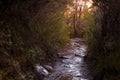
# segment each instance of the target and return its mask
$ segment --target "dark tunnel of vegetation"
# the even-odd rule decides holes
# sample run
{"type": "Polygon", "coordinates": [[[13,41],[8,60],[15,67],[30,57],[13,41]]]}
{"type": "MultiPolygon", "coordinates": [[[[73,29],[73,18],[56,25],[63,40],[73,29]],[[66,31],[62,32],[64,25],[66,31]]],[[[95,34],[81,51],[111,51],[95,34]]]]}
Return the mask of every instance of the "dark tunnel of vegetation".
{"type": "MultiPolygon", "coordinates": [[[[53,53],[55,53],[70,40],[69,28],[64,17],[64,11],[66,11],[66,6],[67,4],[71,4],[72,0],[14,0],[0,0],[0,80],[30,80],[34,80],[34,75],[33,68],[34,64],[38,63],[39,62],[43,63],[46,61],[50,61],[48,60],[57,56],[53,53]],[[22,79],[20,75],[24,75],[28,76],[23,79],[22,79]],[[29,74],[27,73],[33,74],[33,78],[29,78],[29,74]]],[[[91,33],[91,36],[88,35],[87,40],[88,45],[89,49],[89,54],[87,55],[88,59],[93,60],[95,61],[93,66],[95,67],[90,70],[95,78],[95,80],[119,80],[120,78],[120,1],[118,0],[93,0],[94,4],[94,10],[95,26],[91,33]]]]}
{"type": "Polygon", "coordinates": [[[96,17],[95,18],[96,24],[96,29],[94,33],[93,32],[94,37],[89,41],[89,48],[90,54],[88,54],[88,56],[96,60],[96,65],[94,66],[93,73],[95,77],[95,80],[119,80],[120,78],[120,36],[119,38],[120,34],[120,1],[118,0],[93,0],[95,5],[97,5],[97,8],[95,13],[96,17]]]}

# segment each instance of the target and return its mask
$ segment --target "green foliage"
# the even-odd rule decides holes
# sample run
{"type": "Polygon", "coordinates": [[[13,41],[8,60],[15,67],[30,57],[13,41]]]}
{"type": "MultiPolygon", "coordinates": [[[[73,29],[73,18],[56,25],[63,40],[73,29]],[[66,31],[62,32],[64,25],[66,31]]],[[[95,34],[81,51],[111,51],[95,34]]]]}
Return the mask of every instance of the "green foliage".
{"type": "Polygon", "coordinates": [[[120,11],[120,9],[118,9],[119,5],[118,7],[119,1],[117,0],[118,1],[111,0],[107,1],[99,0],[94,0],[96,4],[98,4],[96,8],[95,17],[96,25],[95,32],[93,36],[93,40],[96,40],[93,42],[92,40],[91,43],[95,43],[91,46],[89,44],[90,50],[90,54],[88,56],[93,59],[96,60],[96,64],[94,65],[96,65],[93,71],[93,75],[96,76],[96,79],[103,80],[119,80],[120,70],[120,58],[119,60],[120,55],[119,52],[120,54],[119,46],[120,48],[120,44],[119,31],[120,33],[119,22],[120,22],[119,19],[118,15],[120,11]],[[104,8],[103,6],[104,4],[104,8]],[[110,16],[112,17],[109,17],[110,16]]]}
{"type": "Polygon", "coordinates": [[[84,14],[83,18],[82,19],[82,28],[85,34],[84,33],[84,38],[87,40],[88,44],[92,41],[90,40],[93,40],[93,36],[95,31],[95,23],[93,15],[94,15],[93,12],[94,11],[88,11],[90,10],[86,9],[83,14],[84,14]]]}
{"type": "MultiPolygon", "coordinates": [[[[51,58],[59,48],[60,48],[69,41],[69,37],[68,33],[67,26],[65,23],[65,20],[63,15],[66,6],[69,1],[67,0],[48,0],[35,0],[31,1],[27,0],[17,0],[13,2],[14,1],[10,0],[8,1],[0,1],[0,8],[1,6],[0,15],[1,19],[0,20],[0,80],[22,80],[21,78],[24,76],[29,76],[28,72],[29,73],[33,74],[33,68],[36,63],[42,62],[48,57],[47,59],[51,58]]],[[[24,80],[29,80],[31,79],[24,78],[24,80]]],[[[33,75],[32,75],[33,77],[35,76],[33,75]]]]}
{"type": "MultiPolygon", "coordinates": [[[[96,29],[94,17],[94,11],[92,9],[94,8],[91,8],[91,10],[89,9],[85,9],[82,16],[81,21],[81,27],[82,25],[81,30],[82,31],[81,34],[82,34],[84,39],[86,40],[89,47],[89,49],[88,47],[89,51],[94,51],[94,49],[92,49],[96,42],[96,39],[94,37],[95,31],[96,29]]],[[[88,55],[89,55],[89,54],[88,53],[88,55]]]]}
{"type": "Polygon", "coordinates": [[[35,22],[33,22],[34,25],[36,29],[35,29],[39,36],[39,40],[41,43],[40,45],[42,49],[48,51],[50,53],[52,53],[56,51],[61,47],[67,42],[69,41],[69,39],[67,27],[65,23],[65,22],[64,18],[60,15],[54,15],[56,16],[52,16],[49,20],[50,21],[45,22],[47,21],[40,21],[40,19],[35,20],[35,22]]]}
{"type": "MultiPolygon", "coordinates": [[[[39,41],[40,40],[42,45],[41,45],[43,49],[47,51],[48,49],[48,52],[52,52],[55,51],[62,45],[67,41],[68,41],[68,37],[69,37],[67,33],[68,32],[67,29],[67,25],[66,25],[63,13],[64,11],[63,6],[59,6],[65,1],[58,1],[60,0],[49,3],[49,6],[46,6],[47,10],[47,11],[47,12],[42,15],[42,13],[38,13],[41,15],[39,16],[34,20],[31,22],[33,22],[33,26],[35,26],[35,31],[38,32],[39,37],[39,41]],[[52,10],[51,12],[51,8],[53,10],[54,8],[54,13],[52,10]],[[62,11],[61,13],[61,9],[62,7],[62,11]],[[54,6],[54,7],[51,6],[55,5],[54,6]],[[37,31],[38,30],[40,31],[37,31]]],[[[46,11],[46,10],[42,10],[43,12],[46,11]]]]}

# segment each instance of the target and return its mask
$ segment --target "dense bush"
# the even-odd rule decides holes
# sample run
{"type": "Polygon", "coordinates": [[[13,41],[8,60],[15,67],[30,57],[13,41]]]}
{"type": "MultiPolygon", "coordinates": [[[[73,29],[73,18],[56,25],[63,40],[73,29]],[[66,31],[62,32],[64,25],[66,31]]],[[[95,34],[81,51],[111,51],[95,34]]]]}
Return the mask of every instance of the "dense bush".
{"type": "MultiPolygon", "coordinates": [[[[91,44],[91,40],[93,40],[94,33],[95,31],[95,27],[94,14],[93,10],[92,10],[88,9],[84,10],[83,14],[85,15],[82,16],[81,23],[82,28],[81,28],[83,32],[83,36],[85,39],[86,40],[87,40],[88,45],[91,44]]],[[[92,9],[92,7],[90,8],[92,9]]]]}
{"type": "Polygon", "coordinates": [[[25,0],[17,0],[13,2],[12,0],[8,0],[4,1],[0,1],[0,8],[1,6],[0,13],[0,18],[1,16],[0,23],[0,80],[22,80],[23,77],[23,80],[31,80],[34,78],[29,78],[33,73],[33,68],[34,64],[41,62],[44,62],[42,61],[47,58],[44,57],[50,57],[46,59],[52,58],[54,54],[55,56],[55,52],[67,42],[69,41],[68,31],[67,31],[65,22],[63,14],[65,9],[66,5],[69,1],[64,1],[56,0],[50,1],[52,0],[31,0],[33,1],[25,0]]]}
{"type": "Polygon", "coordinates": [[[89,57],[93,59],[97,62],[94,67],[93,73],[95,77],[95,80],[119,80],[120,74],[120,48],[119,50],[120,44],[120,37],[119,39],[120,31],[120,26],[119,28],[120,19],[119,15],[120,11],[119,4],[120,4],[119,0],[113,1],[115,0],[108,0],[110,1],[102,0],[94,0],[94,4],[98,6],[95,8],[96,12],[95,14],[96,14],[95,18],[96,23],[96,27],[93,39],[93,41],[91,41],[91,43],[94,42],[94,45],[90,46],[90,52],[89,57]]]}
{"type": "Polygon", "coordinates": [[[63,45],[67,42],[69,41],[68,31],[67,29],[67,25],[65,23],[64,17],[60,17],[62,16],[58,14],[58,15],[53,16],[50,18],[49,19],[46,23],[46,21],[42,21],[39,19],[38,19],[35,21],[33,21],[33,25],[34,25],[36,29],[35,29],[39,36],[38,35],[38,40],[41,42],[40,45],[42,49],[47,51],[48,53],[53,52],[59,49],[63,45]]]}

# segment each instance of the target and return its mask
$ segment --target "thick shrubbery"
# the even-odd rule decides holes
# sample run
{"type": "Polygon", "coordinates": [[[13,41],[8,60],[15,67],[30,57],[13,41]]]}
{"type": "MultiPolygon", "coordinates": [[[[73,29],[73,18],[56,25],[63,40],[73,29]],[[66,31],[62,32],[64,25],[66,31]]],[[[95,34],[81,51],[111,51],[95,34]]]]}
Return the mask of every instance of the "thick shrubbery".
{"type": "Polygon", "coordinates": [[[62,17],[62,16],[58,14],[59,15],[52,16],[51,19],[50,17],[48,21],[44,20],[46,21],[41,21],[41,19],[36,20],[35,23],[33,20],[33,24],[36,29],[35,29],[38,34],[36,35],[39,35],[38,38],[39,41],[37,41],[42,43],[40,45],[42,49],[48,51],[48,53],[49,53],[53,52],[57,50],[61,47],[67,42],[69,41],[68,31],[67,29],[67,25],[65,23],[64,17],[62,17]]]}
{"type": "Polygon", "coordinates": [[[33,68],[34,64],[45,61],[43,60],[45,59],[49,59],[55,55],[55,52],[67,42],[69,41],[69,38],[68,33],[63,14],[65,8],[65,4],[67,4],[67,1],[63,2],[65,1],[53,0],[54,1],[43,0],[31,0],[33,1],[25,0],[17,0],[14,2],[11,0],[7,1],[0,1],[0,7],[1,7],[0,11],[0,15],[1,19],[0,20],[0,80],[22,80],[23,77],[23,80],[33,80],[33,78],[28,79],[30,78],[33,73],[33,68]]]}
{"type": "Polygon", "coordinates": [[[94,0],[94,2],[97,6],[96,11],[95,22],[96,20],[96,27],[95,32],[93,37],[93,41],[91,41],[90,50],[90,54],[88,56],[93,59],[97,62],[94,67],[93,73],[95,77],[95,80],[119,80],[120,74],[120,48],[120,37],[119,39],[120,31],[120,19],[119,15],[120,11],[119,4],[120,4],[119,0],[114,1],[114,0],[105,1],[101,0],[94,0]],[[91,44],[94,43],[93,45],[91,44]]]}
{"type": "MultiPolygon", "coordinates": [[[[86,41],[87,39],[88,46],[90,44],[91,46],[91,42],[93,39],[94,34],[95,30],[95,26],[94,15],[93,17],[94,13],[93,10],[85,9],[87,10],[84,10],[83,14],[84,14],[81,20],[81,23],[83,24],[81,24],[83,32],[83,36],[85,39],[86,41]]],[[[91,9],[92,9],[92,8],[91,7],[91,9]]]]}

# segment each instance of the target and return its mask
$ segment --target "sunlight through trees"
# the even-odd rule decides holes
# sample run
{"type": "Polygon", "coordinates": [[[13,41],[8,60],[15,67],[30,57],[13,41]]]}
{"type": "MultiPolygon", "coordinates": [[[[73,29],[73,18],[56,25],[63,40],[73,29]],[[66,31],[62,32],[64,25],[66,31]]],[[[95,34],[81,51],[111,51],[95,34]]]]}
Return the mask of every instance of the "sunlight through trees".
{"type": "Polygon", "coordinates": [[[81,18],[84,14],[85,9],[86,10],[90,10],[93,2],[90,0],[73,0],[73,1],[72,5],[67,5],[67,11],[65,13],[65,17],[67,17],[71,20],[68,20],[68,24],[72,26],[73,30],[73,33],[74,37],[80,37],[81,32],[82,30],[81,31],[82,25],[81,27],[82,21],[81,23],[81,18]]]}

